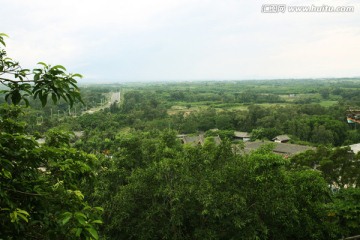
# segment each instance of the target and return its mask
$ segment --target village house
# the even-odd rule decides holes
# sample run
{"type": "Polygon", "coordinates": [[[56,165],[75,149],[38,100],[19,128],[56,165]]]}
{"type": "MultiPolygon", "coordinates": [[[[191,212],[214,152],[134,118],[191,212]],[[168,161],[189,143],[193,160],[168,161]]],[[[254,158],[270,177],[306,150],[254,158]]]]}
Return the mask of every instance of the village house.
{"type": "Polygon", "coordinates": [[[285,143],[289,141],[290,139],[291,138],[287,135],[279,135],[272,139],[274,142],[281,143],[285,143]]]}
{"type": "Polygon", "coordinates": [[[245,142],[250,141],[251,135],[250,133],[245,132],[241,132],[235,131],[234,134],[234,139],[237,140],[241,140],[245,142]]]}
{"type": "Polygon", "coordinates": [[[356,143],[358,144],[349,145],[349,146],[354,153],[357,154],[359,151],[360,153],[360,143],[356,143]]]}
{"type": "Polygon", "coordinates": [[[282,143],[275,142],[275,143],[268,141],[258,141],[254,142],[246,142],[243,151],[246,153],[257,150],[257,149],[266,144],[273,144],[275,145],[273,150],[272,151],[277,154],[288,157],[291,156],[310,150],[315,150],[315,148],[313,147],[301,145],[296,144],[282,143]]]}
{"type": "Polygon", "coordinates": [[[200,134],[196,136],[188,136],[184,134],[180,134],[182,135],[177,135],[177,138],[180,139],[181,143],[184,144],[189,144],[193,146],[195,146],[199,145],[203,146],[205,142],[205,139],[211,139],[214,141],[215,145],[220,145],[221,141],[221,138],[218,136],[213,137],[209,137],[205,138],[204,134],[200,134]]]}

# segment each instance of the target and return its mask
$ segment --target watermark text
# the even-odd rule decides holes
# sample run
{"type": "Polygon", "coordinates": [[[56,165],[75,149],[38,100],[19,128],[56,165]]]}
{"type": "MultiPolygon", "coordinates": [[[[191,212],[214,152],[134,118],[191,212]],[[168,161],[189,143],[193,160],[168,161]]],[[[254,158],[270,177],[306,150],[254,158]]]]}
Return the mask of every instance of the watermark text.
{"type": "Polygon", "coordinates": [[[350,13],[355,11],[355,7],[353,6],[342,6],[320,5],[321,6],[313,5],[307,5],[297,6],[282,4],[263,4],[261,7],[261,12],[264,13],[287,13],[285,12],[292,13],[350,13]]]}

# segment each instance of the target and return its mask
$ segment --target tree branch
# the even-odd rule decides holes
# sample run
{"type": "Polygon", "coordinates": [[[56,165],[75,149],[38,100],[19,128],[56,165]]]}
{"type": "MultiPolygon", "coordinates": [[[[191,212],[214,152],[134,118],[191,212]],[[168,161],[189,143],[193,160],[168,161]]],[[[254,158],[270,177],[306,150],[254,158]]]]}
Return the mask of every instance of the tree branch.
{"type": "Polygon", "coordinates": [[[50,195],[48,194],[40,194],[34,193],[24,192],[16,190],[5,188],[4,188],[5,190],[13,192],[27,195],[36,196],[41,196],[50,195]]]}
{"type": "Polygon", "coordinates": [[[35,82],[32,80],[21,80],[23,81],[19,80],[13,80],[5,78],[1,78],[0,76],[0,82],[4,83],[3,82],[19,83],[24,83],[35,82]]]}

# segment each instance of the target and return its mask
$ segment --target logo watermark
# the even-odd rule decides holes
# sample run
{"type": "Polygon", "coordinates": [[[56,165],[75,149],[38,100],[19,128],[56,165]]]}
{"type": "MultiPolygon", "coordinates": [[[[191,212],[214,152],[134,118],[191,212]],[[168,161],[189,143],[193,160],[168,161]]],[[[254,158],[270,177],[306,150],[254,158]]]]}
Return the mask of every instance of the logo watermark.
{"type": "Polygon", "coordinates": [[[282,4],[263,4],[261,7],[261,12],[264,13],[286,13],[284,12],[292,13],[351,13],[355,11],[355,7],[353,6],[340,6],[320,5],[322,6],[310,5],[297,6],[282,4]]]}

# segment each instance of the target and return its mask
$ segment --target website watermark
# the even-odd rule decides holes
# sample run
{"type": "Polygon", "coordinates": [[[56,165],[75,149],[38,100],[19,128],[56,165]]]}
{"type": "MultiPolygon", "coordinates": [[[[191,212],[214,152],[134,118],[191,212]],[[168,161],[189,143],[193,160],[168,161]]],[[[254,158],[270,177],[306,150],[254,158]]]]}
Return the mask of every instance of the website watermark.
{"type": "Polygon", "coordinates": [[[355,7],[353,6],[341,6],[321,5],[319,6],[315,5],[304,5],[300,6],[281,4],[263,4],[261,7],[261,12],[264,13],[287,13],[285,12],[292,13],[351,13],[355,11],[355,7]]]}

